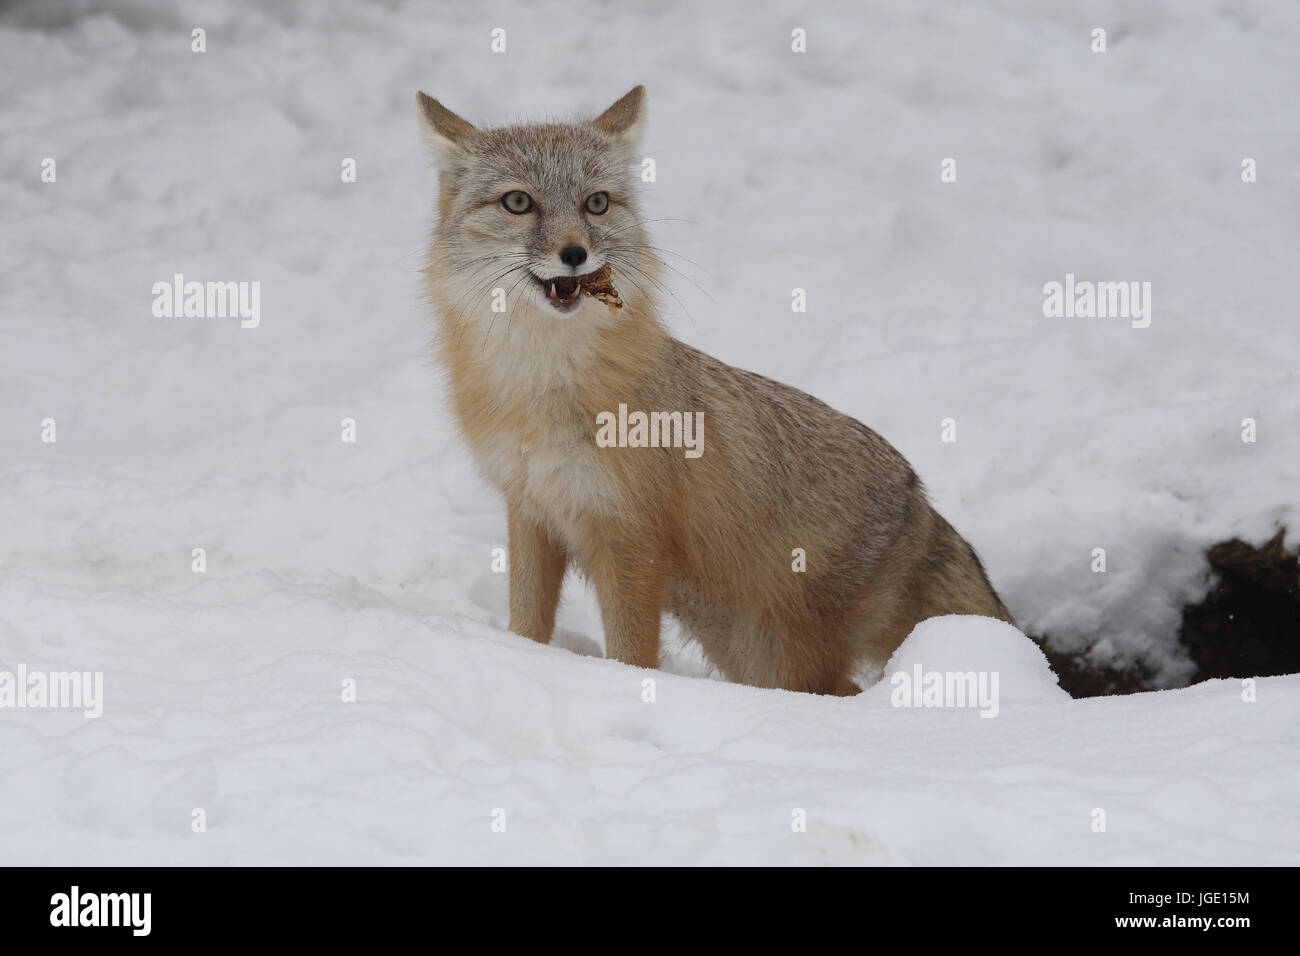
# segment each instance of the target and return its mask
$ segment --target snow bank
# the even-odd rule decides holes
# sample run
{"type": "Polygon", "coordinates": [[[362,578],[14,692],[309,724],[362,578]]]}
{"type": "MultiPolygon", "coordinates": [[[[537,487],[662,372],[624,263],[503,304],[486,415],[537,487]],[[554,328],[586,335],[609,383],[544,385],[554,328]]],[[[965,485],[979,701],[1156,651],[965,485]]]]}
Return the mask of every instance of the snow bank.
{"type": "Polygon", "coordinates": [[[731,863],[950,864],[1047,863],[1296,863],[1300,839],[1293,812],[1300,778],[1294,757],[1300,720],[1300,676],[1259,680],[1256,703],[1243,702],[1239,682],[1212,682],[1181,691],[1075,701],[1053,694],[1034,647],[999,623],[959,617],[929,623],[902,647],[890,665],[997,667],[1005,677],[998,716],[982,720],[973,708],[893,707],[885,682],[853,699],[821,698],[639,670],[538,645],[466,618],[436,619],[386,603],[360,601],[346,581],[312,591],[280,588],[223,605],[71,594],[58,587],[9,582],[0,591],[7,618],[43,623],[27,629],[26,658],[53,667],[76,641],[80,666],[107,671],[105,716],[95,721],[61,711],[12,711],[0,723],[6,790],[0,805],[0,843],[4,863],[731,863]],[[206,833],[191,832],[194,809],[204,810],[206,833]],[[344,702],[343,681],[355,681],[356,702],[344,702]],[[1105,832],[1092,831],[1098,809],[1105,811],[1105,832]]]}

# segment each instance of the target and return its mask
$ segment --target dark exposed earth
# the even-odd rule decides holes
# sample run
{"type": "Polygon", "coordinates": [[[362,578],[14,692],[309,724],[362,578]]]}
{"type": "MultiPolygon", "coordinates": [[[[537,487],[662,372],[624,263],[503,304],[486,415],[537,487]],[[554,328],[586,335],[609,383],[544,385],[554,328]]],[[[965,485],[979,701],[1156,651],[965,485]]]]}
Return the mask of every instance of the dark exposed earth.
{"type": "MultiPolygon", "coordinates": [[[[1300,559],[1285,548],[1285,529],[1280,529],[1274,537],[1260,547],[1235,539],[1218,543],[1209,549],[1206,555],[1215,580],[1204,600],[1184,608],[1178,639],[1197,668],[1189,684],[1216,678],[1260,677],[1300,672],[1300,559]]],[[[1075,698],[1153,690],[1152,674],[1141,668],[1096,668],[1080,655],[1054,651],[1049,642],[1035,637],[1058,675],[1060,685],[1075,698]]]]}

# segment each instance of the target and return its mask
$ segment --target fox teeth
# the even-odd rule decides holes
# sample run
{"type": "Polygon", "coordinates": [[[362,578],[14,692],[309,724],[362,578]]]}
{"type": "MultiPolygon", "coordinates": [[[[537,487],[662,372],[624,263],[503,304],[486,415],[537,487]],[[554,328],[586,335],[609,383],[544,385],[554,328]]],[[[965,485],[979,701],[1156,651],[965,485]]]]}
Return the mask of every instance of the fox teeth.
{"type": "Polygon", "coordinates": [[[557,296],[556,286],[553,280],[550,284],[550,294],[553,298],[557,296]]]}

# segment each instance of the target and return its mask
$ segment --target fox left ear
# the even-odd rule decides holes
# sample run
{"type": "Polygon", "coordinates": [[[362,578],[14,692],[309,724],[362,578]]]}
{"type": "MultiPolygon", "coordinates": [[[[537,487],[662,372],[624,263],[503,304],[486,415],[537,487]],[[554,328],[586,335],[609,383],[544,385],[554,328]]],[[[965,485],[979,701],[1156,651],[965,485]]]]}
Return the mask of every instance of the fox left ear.
{"type": "Polygon", "coordinates": [[[626,143],[633,144],[638,141],[644,127],[646,112],[646,92],[644,86],[637,85],[591,122],[596,128],[626,143]]]}
{"type": "Polygon", "coordinates": [[[448,168],[462,155],[467,141],[477,130],[473,125],[445,107],[437,100],[420,91],[415,94],[420,116],[422,134],[439,167],[448,168]]]}

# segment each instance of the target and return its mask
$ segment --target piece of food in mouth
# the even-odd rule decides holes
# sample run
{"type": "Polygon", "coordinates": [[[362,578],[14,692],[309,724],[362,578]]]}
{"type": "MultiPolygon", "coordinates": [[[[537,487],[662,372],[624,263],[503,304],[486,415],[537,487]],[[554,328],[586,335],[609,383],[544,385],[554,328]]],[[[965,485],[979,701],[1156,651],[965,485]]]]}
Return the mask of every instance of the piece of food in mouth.
{"type": "Polygon", "coordinates": [[[599,269],[586,275],[579,277],[579,283],[583,293],[606,304],[612,316],[625,305],[613,282],[613,272],[609,265],[604,265],[599,269]]]}

